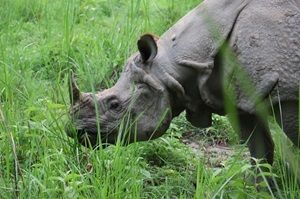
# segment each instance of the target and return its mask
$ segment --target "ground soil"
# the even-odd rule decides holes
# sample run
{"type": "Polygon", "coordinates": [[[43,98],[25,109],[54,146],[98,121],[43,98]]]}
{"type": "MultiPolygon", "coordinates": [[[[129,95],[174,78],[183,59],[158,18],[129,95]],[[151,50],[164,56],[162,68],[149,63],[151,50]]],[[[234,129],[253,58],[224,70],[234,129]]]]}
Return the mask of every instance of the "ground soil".
{"type": "MultiPolygon", "coordinates": [[[[225,138],[218,138],[220,139],[213,138],[209,138],[209,139],[202,134],[197,132],[185,132],[180,139],[180,141],[189,147],[190,147],[193,152],[198,156],[199,156],[205,160],[205,164],[209,167],[214,168],[220,168],[224,167],[225,162],[236,153],[236,147],[234,146],[229,145],[229,144],[225,138]]],[[[250,156],[248,150],[244,148],[241,155],[244,158],[249,158],[250,156]]]]}

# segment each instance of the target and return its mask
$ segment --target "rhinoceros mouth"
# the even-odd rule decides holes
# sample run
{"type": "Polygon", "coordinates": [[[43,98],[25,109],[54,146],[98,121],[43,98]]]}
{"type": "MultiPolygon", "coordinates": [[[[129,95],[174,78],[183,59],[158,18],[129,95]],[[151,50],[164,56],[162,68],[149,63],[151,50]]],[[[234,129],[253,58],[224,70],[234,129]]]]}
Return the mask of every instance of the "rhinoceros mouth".
{"type": "MultiPolygon", "coordinates": [[[[102,136],[96,132],[87,131],[83,129],[79,129],[76,133],[77,133],[77,139],[80,144],[86,147],[91,147],[94,149],[98,149],[100,146],[101,144],[102,148],[104,148],[108,147],[110,145],[115,142],[110,138],[114,137],[109,135],[105,136],[99,138],[99,135],[102,136]],[[101,142],[100,139],[100,138],[101,138],[101,142]]],[[[114,133],[110,133],[113,135],[114,135],[114,133]]]]}
{"type": "Polygon", "coordinates": [[[92,132],[88,132],[83,129],[78,129],[80,130],[76,130],[77,138],[78,142],[84,146],[88,147],[90,146],[94,148],[97,146],[98,138],[97,134],[92,132]]]}

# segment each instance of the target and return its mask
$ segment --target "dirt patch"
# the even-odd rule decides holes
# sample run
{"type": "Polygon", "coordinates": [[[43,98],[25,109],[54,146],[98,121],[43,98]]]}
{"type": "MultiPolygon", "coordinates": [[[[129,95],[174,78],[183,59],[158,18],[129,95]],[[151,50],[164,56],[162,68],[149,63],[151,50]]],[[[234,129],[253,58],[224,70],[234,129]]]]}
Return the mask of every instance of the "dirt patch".
{"type": "MultiPolygon", "coordinates": [[[[219,138],[207,137],[202,134],[198,132],[185,132],[180,139],[180,141],[191,148],[194,153],[204,159],[207,166],[213,168],[221,168],[225,166],[225,162],[230,158],[234,156],[237,152],[235,147],[229,145],[226,139],[227,138],[219,138]]],[[[249,158],[250,156],[249,152],[246,148],[242,148],[240,153],[242,158],[249,158]]]]}

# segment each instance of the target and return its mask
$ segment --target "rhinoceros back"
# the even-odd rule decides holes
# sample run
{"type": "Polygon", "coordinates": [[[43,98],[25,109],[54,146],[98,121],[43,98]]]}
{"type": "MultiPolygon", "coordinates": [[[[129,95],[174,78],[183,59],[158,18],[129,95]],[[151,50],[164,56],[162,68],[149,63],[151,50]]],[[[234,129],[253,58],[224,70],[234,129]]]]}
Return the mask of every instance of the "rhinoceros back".
{"type": "Polygon", "coordinates": [[[249,74],[250,78],[256,86],[263,81],[266,74],[277,73],[279,77],[277,85],[271,94],[274,103],[279,101],[278,92],[281,101],[297,101],[299,94],[300,68],[300,5],[299,1],[273,0],[254,0],[240,13],[233,30],[230,39],[230,43],[241,64],[245,71],[249,74]]]}

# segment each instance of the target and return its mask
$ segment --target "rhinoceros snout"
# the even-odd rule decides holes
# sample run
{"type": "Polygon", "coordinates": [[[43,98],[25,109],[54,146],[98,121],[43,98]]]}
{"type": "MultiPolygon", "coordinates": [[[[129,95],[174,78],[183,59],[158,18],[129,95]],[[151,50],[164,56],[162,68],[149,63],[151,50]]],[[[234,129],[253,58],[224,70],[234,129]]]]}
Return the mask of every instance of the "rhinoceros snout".
{"type": "Polygon", "coordinates": [[[67,135],[68,136],[72,138],[75,138],[76,134],[76,129],[75,131],[74,125],[70,124],[72,123],[70,122],[66,124],[65,127],[65,131],[67,135]]]}
{"type": "MultiPolygon", "coordinates": [[[[87,132],[86,130],[82,129],[66,129],[66,132],[68,136],[72,138],[77,140],[80,144],[86,147],[91,147],[95,149],[96,148],[99,146],[99,139],[97,133],[91,132],[87,132]]],[[[102,144],[102,148],[105,148],[109,145],[107,144],[102,144]]]]}

